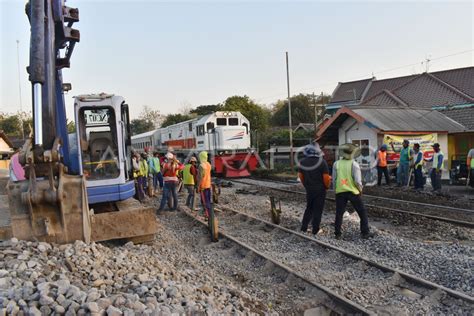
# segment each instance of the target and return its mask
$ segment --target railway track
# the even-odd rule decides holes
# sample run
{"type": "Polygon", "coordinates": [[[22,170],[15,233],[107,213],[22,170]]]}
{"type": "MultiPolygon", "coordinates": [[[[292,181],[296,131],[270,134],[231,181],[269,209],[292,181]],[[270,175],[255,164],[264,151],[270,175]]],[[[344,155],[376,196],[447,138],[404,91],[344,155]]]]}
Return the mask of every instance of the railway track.
{"type": "MultiPolygon", "coordinates": [[[[360,305],[341,295],[325,286],[307,278],[287,265],[280,262],[251,246],[237,237],[221,230],[219,233],[219,242],[222,252],[226,255],[233,254],[232,259],[235,265],[237,260],[245,265],[248,272],[252,271],[263,279],[267,279],[266,276],[269,275],[271,280],[276,280],[277,286],[269,284],[267,289],[278,289],[280,291],[299,291],[302,298],[308,297],[307,302],[302,304],[306,305],[303,309],[315,311],[319,314],[332,314],[373,315],[374,313],[360,305]]],[[[207,223],[193,214],[187,209],[180,208],[180,210],[190,218],[201,225],[207,227],[207,223]]]]}
{"type": "Polygon", "coordinates": [[[465,294],[442,286],[378,263],[297,232],[224,206],[218,214],[220,228],[222,235],[247,249],[272,262],[277,268],[296,275],[301,279],[333,293],[362,307],[371,314],[394,314],[398,315],[419,313],[424,314],[470,314],[474,309],[474,298],[465,294]]]}
{"type": "MultiPolygon", "coordinates": [[[[449,223],[456,225],[470,228],[474,228],[474,210],[465,209],[440,205],[395,199],[364,194],[363,197],[366,207],[391,212],[408,215],[426,218],[449,223]],[[394,204],[398,207],[391,207],[368,203],[367,200],[371,201],[381,200],[388,204],[394,204]],[[416,209],[416,211],[410,211],[399,208],[403,206],[416,209]],[[448,211],[451,217],[446,217],[445,215],[448,211]]],[[[284,193],[301,195],[305,195],[305,192],[298,190],[293,190],[261,184],[263,182],[277,183],[291,185],[287,183],[273,181],[253,180],[261,183],[250,182],[243,180],[232,179],[228,181],[249,185],[262,186],[267,189],[284,193]]],[[[326,199],[331,201],[335,201],[335,197],[327,196],[326,199]]]]}

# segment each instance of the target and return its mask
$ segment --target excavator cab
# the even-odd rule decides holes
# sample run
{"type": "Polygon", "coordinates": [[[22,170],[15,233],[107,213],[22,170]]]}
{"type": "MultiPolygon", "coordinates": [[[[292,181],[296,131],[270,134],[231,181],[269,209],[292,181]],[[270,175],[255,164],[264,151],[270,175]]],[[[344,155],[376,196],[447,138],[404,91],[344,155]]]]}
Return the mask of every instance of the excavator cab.
{"type": "Polygon", "coordinates": [[[97,95],[83,95],[75,97],[75,113],[77,125],[76,135],[78,140],[79,173],[85,177],[89,203],[92,204],[105,202],[126,200],[134,195],[134,181],[130,177],[131,146],[128,107],[122,97],[105,94],[97,95]]]}

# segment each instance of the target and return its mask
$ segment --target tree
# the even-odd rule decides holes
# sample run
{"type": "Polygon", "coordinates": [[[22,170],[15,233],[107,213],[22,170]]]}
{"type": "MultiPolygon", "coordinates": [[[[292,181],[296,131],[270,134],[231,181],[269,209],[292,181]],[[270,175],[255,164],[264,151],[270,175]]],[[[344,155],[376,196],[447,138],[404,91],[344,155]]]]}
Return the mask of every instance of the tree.
{"type": "Polygon", "coordinates": [[[23,136],[22,132],[21,127],[23,127],[24,136],[27,137],[31,132],[32,124],[33,126],[32,120],[31,113],[23,112],[19,112],[15,114],[5,113],[0,113],[0,130],[3,130],[6,135],[12,137],[21,137],[23,136]]]}
{"type": "Polygon", "coordinates": [[[154,129],[154,125],[152,121],[150,121],[143,119],[133,119],[130,123],[132,135],[140,134],[146,132],[150,131],[154,129]]]}
{"type": "MultiPolygon", "coordinates": [[[[314,104],[328,104],[330,96],[326,95],[320,96],[315,96],[314,99],[312,94],[300,94],[291,97],[292,119],[292,125],[295,126],[301,123],[314,123],[315,119],[314,110],[314,104]]],[[[288,111],[288,100],[278,100],[273,109],[272,121],[272,125],[277,126],[289,126],[288,111]]]]}
{"type": "Polygon", "coordinates": [[[162,124],[161,123],[161,127],[166,127],[175,124],[192,119],[194,117],[190,115],[178,113],[179,114],[170,114],[166,116],[162,124]]]}
{"type": "Polygon", "coordinates": [[[162,123],[164,118],[162,114],[161,114],[159,110],[154,110],[150,107],[146,105],[144,105],[142,110],[138,118],[148,122],[151,122],[153,124],[153,128],[159,128],[162,123]]]}
{"type": "Polygon", "coordinates": [[[202,116],[213,113],[217,111],[222,111],[223,109],[223,105],[221,104],[217,104],[215,105],[201,105],[196,108],[191,110],[190,113],[190,114],[194,114],[198,116],[202,116]]]}
{"type": "Polygon", "coordinates": [[[74,121],[71,121],[67,122],[67,130],[68,134],[75,133],[76,131],[76,126],[74,121]]]}
{"type": "Polygon", "coordinates": [[[227,111],[238,111],[242,113],[250,122],[251,130],[258,130],[260,133],[266,130],[269,124],[270,112],[267,108],[259,105],[249,98],[249,97],[245,95],[243,96],[233,96],[226,99],[223,105],[222,110],[227,111]]]}

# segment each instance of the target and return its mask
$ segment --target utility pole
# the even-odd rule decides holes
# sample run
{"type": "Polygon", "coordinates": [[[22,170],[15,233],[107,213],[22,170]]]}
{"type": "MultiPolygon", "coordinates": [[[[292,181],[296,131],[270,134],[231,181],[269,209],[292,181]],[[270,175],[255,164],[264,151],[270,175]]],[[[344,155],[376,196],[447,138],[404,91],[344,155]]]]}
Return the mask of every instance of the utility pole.
{"type": "Polygon", "coordinates": [[[317,121],[318,117],[317,112],[317,106],[316,102],[315,93],[313,92],[312,96],[313,100],[314,110],[314,133],[316,136],[317,126],[317,121]]]}
{"type": "Polygon", "coordinates": [[[287,80],[288,100],[289,123],[289,127],[290,147],[290,166],[292,172],[294,170],[293,153],[293,143],[292,122],[291,106],[290,91],[289,70],[288,53],[287,51],[286,54],[286,60],[287,80]]]}
{"type": "Polygon", "coordinates": [[[25,139],[23,124],[23,120],[22,101],[21,84],[20,69],[19,50],[19,40],[16,40],[17,46],[17,66],[18,74],[19,92],[20,112],[20,118],[19,116],[20,122],[20,127],[22,138],[23,139],[25,139]]]}

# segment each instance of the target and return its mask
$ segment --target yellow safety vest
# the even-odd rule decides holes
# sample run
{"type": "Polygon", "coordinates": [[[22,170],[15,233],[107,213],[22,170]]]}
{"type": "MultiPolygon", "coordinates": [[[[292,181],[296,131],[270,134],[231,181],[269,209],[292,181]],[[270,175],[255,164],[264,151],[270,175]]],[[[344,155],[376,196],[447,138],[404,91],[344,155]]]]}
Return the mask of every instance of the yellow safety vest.
{"type": "Polygon", "coordinates": [[[421,154],[422,158],[421,158],[420,162],[415,165],[415,169],[419,168],[418,167],[423,165],[424,161],[423,156],[423,152],[419,151],[419,152],[415,154],[415,156],[414,160],[416,161],[418,154],[421,154]]]}
{"type": "Polygon", "coordinates": [[[186,164],[183,170],[183,184],[186,185],[194,185],[194,178],[192,174],[191,175],[191,170],[192,164],[186,164]]]}
{"type": "Polygon", "coordinates": [[[354,180],[352,174],[352,168],[353,160],[347,160],[343,159],[337,161],[336,171],[337,177],[335,185],[336,193],[349,192],[357,195],[360,193],[354,180]]]}

